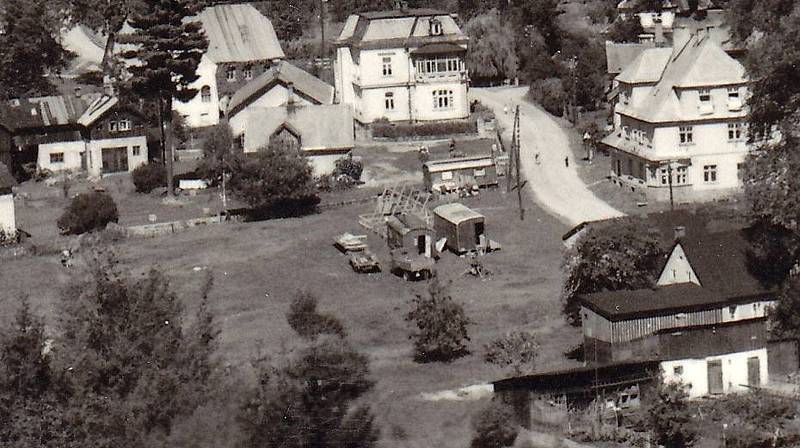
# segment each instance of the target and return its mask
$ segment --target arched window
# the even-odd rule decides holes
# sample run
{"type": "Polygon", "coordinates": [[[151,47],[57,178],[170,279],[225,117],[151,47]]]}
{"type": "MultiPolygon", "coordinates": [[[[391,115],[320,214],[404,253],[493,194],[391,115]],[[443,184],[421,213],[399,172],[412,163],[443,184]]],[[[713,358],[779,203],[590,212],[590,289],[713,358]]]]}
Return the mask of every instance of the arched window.
{"type": "Polygon", "coordinates": [[[236,68],[233,66],[229,66],[226,70],[226,77],[227,81],[232,82],[236,80],[236,76],[237,76],[236,72],[236,68]]]}
{"type": "Polygon", "coordinates": [[[201,89],[201,98],[203,103],[210,103],[211,101],[211,91],[210,86],[203,86],[201,89]]]}
{"type": "Polygon", "coordinates": [[[248,65],[244,67],[243,71],[243,75],[246,80],[249,80],[253,78],[253,67],[250,65],[248,65]]]}

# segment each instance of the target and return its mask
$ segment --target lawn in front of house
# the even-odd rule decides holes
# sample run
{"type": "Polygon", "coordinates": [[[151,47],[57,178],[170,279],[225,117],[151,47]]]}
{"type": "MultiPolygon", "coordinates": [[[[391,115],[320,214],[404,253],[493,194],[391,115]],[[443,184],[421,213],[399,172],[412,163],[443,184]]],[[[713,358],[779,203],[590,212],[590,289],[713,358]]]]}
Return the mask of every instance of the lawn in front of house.
{"type": "MultiPolygon", "coordinates": [[[[515,195],[507,195],[498,190],[487,190],[479,197],[463,201],[486,215],[487,236],[503,244],[503,249],[481,259],[492,275],[485,280],[463,275],[469,266],[468,260],[448,253],[436,265],[441,279],[451,282],[451,295],[463,305],[474,324],[470,328],[470,355],[448,364],[418,364],[413,361],[409,327],[403,318],[415,293],[425,293],[425,282],[407,282],[389,273],[357,274],[352,271],[345,256],[332,247],[335,236],[344,232],[367,233],[357,224],[357,215],[374,210],[373,203],[344,207],[301,218],[207,226],[153,239],[128,239],[113,245],[123,266],[136,274],[152,267],[165,271],[190,315],[195,310],[205,271],[212,272],[216,282],[210,299],[221,329],[219,352],[227,363],[247,372],[253,358],[277,352],[297,339],[284,320],[289,304],[298,291],[305,289],[320,297],[320,309],[341,318],[355,347],[369,355],[376,386],[368,397],[382,430],[381,446],[428,447],[459,447],[468,446],[470,417],[483,403],[468,401],[423,401],[419,394],[461,387],[504,377],[505,373],[483,362],[482,346],[509,330],[522,329],[533,331],[541,344],[538,368],[551,369],[574,365],[562,354],[580,342],[579,330],[568,326],[560,314],[561,257],[562,247],[559,236],[568,229],[538,208],[526,197],[526,221],[519,220],[515,195]]],[[[61,266],[56,255],[4,260],[0,280],[9,299],[27,292],[34,309],[45,314],[48,331],[55,332],[53,324],[58,313],[58,292],[76,272],[61,266]]],[[[368,234],[370,245],[385,269],[389,263],[388,248],[376,234],[368,234]]],[[[0,301],[0,310],[6,321],[12,316],[16,300],[0,301]]]]}

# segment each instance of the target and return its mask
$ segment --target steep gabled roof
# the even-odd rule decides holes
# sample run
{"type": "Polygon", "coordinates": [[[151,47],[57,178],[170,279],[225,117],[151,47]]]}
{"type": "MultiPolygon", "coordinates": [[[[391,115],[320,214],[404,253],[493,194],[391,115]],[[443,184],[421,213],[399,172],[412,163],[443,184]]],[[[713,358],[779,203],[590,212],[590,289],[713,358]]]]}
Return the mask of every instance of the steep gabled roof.
{"type": "Polygon", "coordinates": [[[672,48],[662,47],[644,49],[628,64],[616,78],[616,80],[622,82],[630,84],[651,83],[655,83],[661,80],[663,74],[672,54],[672,48]]]}
{"type": "Polygon", "coordinates": [[[613,321],[657,315],[665,315],[707,309],[756,300],[766,300],[775,292],[765,287],[750,271],[747,251],[749,246],[741,230],[715,233],[705,233],[697,232],[678,241],[696,274],[697,278],[702,286],[692,283],[683,283],[649,289],[610,291],[582,295],[582,302],[599,314],[613,321]]]}
{"type": "Polygon", "coordinates": [[[229,4],[209,7],[203,10],[199,16],[209,42],[207,55],[214,63],[241,62],[284,58],[284,54],[270,20],[264,16],[254,7],[248,4],[229,4]]]}
{"type": "Polygon", "coordinates": [[[77,121],[80,124],[84,126],[90,126],[118,103],[118,98],[104,95],[92,102],[86,110],[77,121]]]}
{"type": "Polygon", "coordinates": [[[429,43],[452,42],[465,43],[469,39],[461,30],[455,20],[446,12],[430,9],[408,9],[360,13],[349,16],[337,40],[337,45],[351,45],[357,48],[416,47],[429,43]],[[441,24],[442,34],[434,36],[429,35],[430,21],[435,18],[441,24]]]}
{"type": "Polygon", "coordinates": [[[645,50],[654,47],[654,43],[619,43],[606,41],[605,46],[607,65],[607,73],[612,74],[620,74],[645,50]]]}
{"type": "Polygon", "coordinates": [[[0,104],[0,124],[12,131],[29,128],[40,128],[54,126],[62,126],[76,123],[79,116],[85,111],[87,106],[80,98],[73,96],[48,96],[6,101],[0,104]]]}
{"type": "Polygon", "coordinates": [[[353,122],[352,112],[349,105],[338,104],[334,105],[311,105],[307,106],[254,108],[248,118],[245,130],[245,144],[247,148],[256,148],[268,145],[270,136],[282,126],[286,125],[296,133],[300,133],[302,149],[307,152],[352,149],[354,145],[353,122]]]}
{"type": "MultiPolygon", "coordinates": [[[[714,113],[701,116],[696,105],[686,103],[682,104],[679,100],[681,89],[733,85],[741,85],[747,82],[744,68],[741,63],[730,57],[717,43],[705,36],[695,35],[670,57],[659,80],[642,102],[621,112],[634,118],[651,123],[684,121],[702,119],[714,119],[718,112],[727,117],[731,116],[727,108],[717,107],[714,113]]],[[[624,71],[617,79],[624,82],[627,75],[624,71]]],[[[743,118],[746,113],[743,109],[740,114],[743,118]]],[[[647,49],[642,55],[652,51],[647,49]]]]}
{"type": "Polygon", "coordinates": [[[330,85],[299,68],[285,61],[281,61],[245,85],[234,94],[227,109],[227,114],[229,118],[237,113],[277,83],[285,85],[292,84],[295,92],[304,96],[319,104],[333,104],[334,88],[330,85]]]}

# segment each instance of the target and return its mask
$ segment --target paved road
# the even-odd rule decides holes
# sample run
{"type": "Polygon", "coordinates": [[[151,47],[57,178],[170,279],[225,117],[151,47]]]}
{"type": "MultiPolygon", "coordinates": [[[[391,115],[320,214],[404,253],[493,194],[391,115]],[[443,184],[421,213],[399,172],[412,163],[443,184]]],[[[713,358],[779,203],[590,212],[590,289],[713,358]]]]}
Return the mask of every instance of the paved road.
{"type": "Polygon", "coordinates": [[[512,106],[505,115],[503,106],[511,104],[520,106],[522,174],[527,181],[537,203],[566,224],[574,226],[582,222],[622,216],[623,214],[606,203],[591,192],[579,177],[569,145],[567,136],[555,120],[544,111],[523,100],[527,87],[517,88],[474,88],[470,90],[470,96],[493,109],[506,134],[510,137],[513,126],[512,106]],[[535,164],[535,155],[538,151],[541,164],[535,164]],[[565,167],[565,156],[570,158],[569,168],[565,167]]]}

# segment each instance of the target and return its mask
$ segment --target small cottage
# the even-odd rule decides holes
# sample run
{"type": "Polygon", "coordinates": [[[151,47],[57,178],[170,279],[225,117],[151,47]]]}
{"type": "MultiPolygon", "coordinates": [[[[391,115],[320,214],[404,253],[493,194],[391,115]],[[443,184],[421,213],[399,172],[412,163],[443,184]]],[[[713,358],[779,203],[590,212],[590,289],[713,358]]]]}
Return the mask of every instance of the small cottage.
{"type": "Polygon", "coordinates": [[[489,241],[485,234],[485,219],[483,215],[459,203],[452,203],[439,206],[434,209],[434,229],[437,241],[445,239],[444,246],[454,252],[460,254],[488,247],[489,241]]]}
{"type": "Polygon", "coordinates": [[[414,253],[428,257],[432,257],[432,251],[434,232],[425,221],[414,215],[405,214],[407,215],[391,216],[387,219],[387,242],[390,249],[404,248],[409,249],[413,249],[414,253]]]}
{"type": "Polygon", "coordinates": [[[13,197],[12,187],[17,184],[7,167],[2,163],[0,163],[0,230],[6,235],[14,234],[16,231],[15,208],[13,197]]]}

